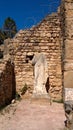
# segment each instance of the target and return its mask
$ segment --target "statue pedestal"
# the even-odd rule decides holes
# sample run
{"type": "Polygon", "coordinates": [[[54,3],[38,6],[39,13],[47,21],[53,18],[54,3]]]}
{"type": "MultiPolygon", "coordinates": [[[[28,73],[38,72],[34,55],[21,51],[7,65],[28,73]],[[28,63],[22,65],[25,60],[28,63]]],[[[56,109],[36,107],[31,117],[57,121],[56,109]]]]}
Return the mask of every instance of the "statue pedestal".
{"type": "Polygon", "coordinates": [[[48,98],[49,99],[50,98],[49,94],[38,94],[34,93],[36,94],[33,93],[32,97],[35,98],[48,98]]]}
{"type": "Polygon", "coordinates": [[[39,95],[33,94],[31,100],[31,102],[34,102],[40,104],[44,104],[48,103],[48,104],[52,105],[52,101],[50,96],[47,94],[39,95]]]}
{"type": "Polygon", "coordinates": [[[33,93],[32,97],[32,101],[40,101],[41,104],[42,102],[45,103],[50,103],[51,106],[52,102],[51,98],[48,93],[44,94],[39,94],[33,93]]]}

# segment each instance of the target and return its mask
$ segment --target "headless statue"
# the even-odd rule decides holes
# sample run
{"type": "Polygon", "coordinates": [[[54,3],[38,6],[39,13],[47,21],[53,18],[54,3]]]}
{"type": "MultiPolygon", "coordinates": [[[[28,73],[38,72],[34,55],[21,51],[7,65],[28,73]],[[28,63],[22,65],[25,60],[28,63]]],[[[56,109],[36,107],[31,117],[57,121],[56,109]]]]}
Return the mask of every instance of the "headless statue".
{"type": "Polygon", "coordinates": [[[40,53],[38,53],[35,55],[34,56],[32,60],[32,64],[34,67],[34,86],[33,95],[36,96],[42,96],[40,97],[45,96],[47,95],[47,92],[45,86],[48,76],[48,69],[46,60],[44,54],[40,53]]]}

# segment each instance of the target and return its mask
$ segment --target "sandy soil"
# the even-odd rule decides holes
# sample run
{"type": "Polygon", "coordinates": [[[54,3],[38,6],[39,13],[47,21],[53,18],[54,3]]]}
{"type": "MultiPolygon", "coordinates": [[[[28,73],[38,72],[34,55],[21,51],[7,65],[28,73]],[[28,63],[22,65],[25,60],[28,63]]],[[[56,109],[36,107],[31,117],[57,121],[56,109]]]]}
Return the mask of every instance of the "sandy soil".
{"type": "Polygon", "coordinates": [[[0,130],[63,130],[64,126],[65,115],[64,114],[63,104],[56,103],[52,103],[52,105],[50,105],[47,101],[46,103],[44,102],[28,100],[21,100],[19,103],[19,101],[14,104],[12,104],[8,106],[0,112],[0,130]]]}

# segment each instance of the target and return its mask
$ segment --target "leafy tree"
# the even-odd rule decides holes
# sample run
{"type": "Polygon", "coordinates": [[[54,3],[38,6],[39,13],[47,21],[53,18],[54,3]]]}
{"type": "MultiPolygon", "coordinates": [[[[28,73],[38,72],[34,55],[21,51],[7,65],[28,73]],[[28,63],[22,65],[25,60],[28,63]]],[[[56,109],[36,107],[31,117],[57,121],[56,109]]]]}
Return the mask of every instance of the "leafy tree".
{"type": "Polygon", "coordinates": [[[3,32],[6,37],[9,38],[13,38],[16,33],[17,33],[17,29],[15,21],[11,18],[9,17],[7,17],[4,22],[3,28],[3,32]]]}

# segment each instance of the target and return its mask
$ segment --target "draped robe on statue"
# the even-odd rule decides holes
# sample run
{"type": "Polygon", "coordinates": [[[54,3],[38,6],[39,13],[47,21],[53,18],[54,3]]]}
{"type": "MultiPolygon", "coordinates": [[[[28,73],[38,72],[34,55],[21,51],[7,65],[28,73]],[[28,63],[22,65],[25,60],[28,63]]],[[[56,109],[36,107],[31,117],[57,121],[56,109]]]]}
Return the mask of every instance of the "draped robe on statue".
{"type": "Polygon", "coordinates": [[[45,86],[48,76],[48,69],[46,60],[44,54],[40,53],[39,53],[35,55],[34,56],[32,60],[32,65],[34,65],[34,86],[33,95],[38,96],[46,96],[47,94],[47,92],[45,86]]]}

